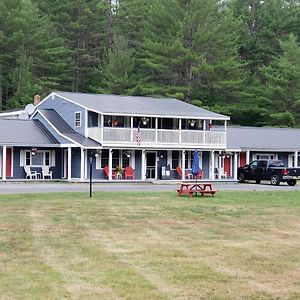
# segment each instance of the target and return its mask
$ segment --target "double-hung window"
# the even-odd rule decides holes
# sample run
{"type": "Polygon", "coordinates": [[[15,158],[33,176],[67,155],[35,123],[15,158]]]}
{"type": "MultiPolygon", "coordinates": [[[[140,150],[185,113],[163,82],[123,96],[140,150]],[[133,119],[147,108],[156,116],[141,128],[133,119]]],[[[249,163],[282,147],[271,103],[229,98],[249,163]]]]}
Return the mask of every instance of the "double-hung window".
{"type": "Polygon", "coordinates": [[[81,127],[81,112],[75,112],[75,127],[81,127]]]}
{"type": "Polygon", "coordinates": [[[44,166],[51,166],[51,158],[50,151],[38,151],[33,155],[31,151],[25,151],[25,165],[28,166],[33,166],[37,167],[44,166]]]}

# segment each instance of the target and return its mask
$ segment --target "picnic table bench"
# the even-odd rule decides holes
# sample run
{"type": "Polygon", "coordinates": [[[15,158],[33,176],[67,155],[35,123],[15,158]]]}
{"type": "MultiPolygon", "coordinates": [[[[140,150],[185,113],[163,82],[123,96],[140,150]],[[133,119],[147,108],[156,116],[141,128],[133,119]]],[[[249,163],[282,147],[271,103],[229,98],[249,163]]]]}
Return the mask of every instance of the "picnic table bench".
{"type": "Polygon", "coordinates": [[[204,194],[208,194],[212,196],[213,197],[216,192],[217,191],[213,190],[212,185],[211,183],[199,182],[182,182],[180,185],[179,189],[177,190],[178,194],[178,196],[187,195],[191,198],[193,195],[199,193],[202,197],[204,194]]]}

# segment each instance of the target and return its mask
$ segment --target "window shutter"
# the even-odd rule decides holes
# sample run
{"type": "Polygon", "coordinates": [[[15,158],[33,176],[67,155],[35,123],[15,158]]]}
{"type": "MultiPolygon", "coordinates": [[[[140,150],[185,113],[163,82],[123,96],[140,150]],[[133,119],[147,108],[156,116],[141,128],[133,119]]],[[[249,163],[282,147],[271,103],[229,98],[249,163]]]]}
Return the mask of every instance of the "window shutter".
{"type": "Polygon", "coordinates": [[[54,167],[55,167],[55,152],[53,149],[51,152],[51,166],[54,167]]]}
{"type": "Polygon", "coordinates": [[[24,166],[25,154],[24,150],[20,150],[20,166],[24,166]]]}

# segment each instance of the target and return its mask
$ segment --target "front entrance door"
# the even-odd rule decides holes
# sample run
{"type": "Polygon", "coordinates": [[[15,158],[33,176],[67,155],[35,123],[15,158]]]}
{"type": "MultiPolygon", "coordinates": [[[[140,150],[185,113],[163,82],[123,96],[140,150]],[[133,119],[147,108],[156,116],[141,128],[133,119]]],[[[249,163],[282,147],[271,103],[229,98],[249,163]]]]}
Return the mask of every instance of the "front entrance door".
{"type": "Polygon", "coordinates": [[[12,175],[12,148],[7,148],[6,151],[6,177],[11,177],[12,175]]]}
{"type": "Polygon", "coordinates": [[[155,179],[156,177],[156,152],[146,152],[146,178],[150,178],[155,179]]]}

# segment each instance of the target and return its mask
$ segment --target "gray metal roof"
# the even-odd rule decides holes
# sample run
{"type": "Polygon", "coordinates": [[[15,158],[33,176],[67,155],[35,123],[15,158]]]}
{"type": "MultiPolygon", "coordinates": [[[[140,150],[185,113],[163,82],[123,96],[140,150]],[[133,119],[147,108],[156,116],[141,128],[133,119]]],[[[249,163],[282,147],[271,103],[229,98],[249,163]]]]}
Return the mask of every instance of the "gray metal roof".
{"type": "Polygon", "coordinates": [[[101,144],[89,138],[87,138],[78,133],[71,128],[66,122],[55,110],[51,109],[42,109],[38,111],[57,129],[60,133],[81,145],[85,147],[93,148],[93,147],[97,148],[101,147],[101,144]]]}
{"type": "Polygon", "coordinates": [[[27,146],[31,147],[36,146],[58,146],[59,143],[38,120],[28,120],[14,119],[0,118],[0,145],[19,146],[27,146]]]}
{"type": "Polygon", "coordinates": [[[266,150],[272,150],[291,151],[300,150],[300,129],[282,128],[251,127],[233,127],[229,126],[227,129],[227,149],[233,149],[266,150]]]}
{"type": "Polygon", "coordinates": [[[210,119],[229,120],[230,118],[226,116],[212,112],[176,99],[164,98],[143,97],[139,96],[124,96],[116,95],[94,94],[63,92],[55,92],[55,93],[89,109],[106,114],[131,114],[151,116],[151,115],[162,116],[205,118],[210,119]]]}

